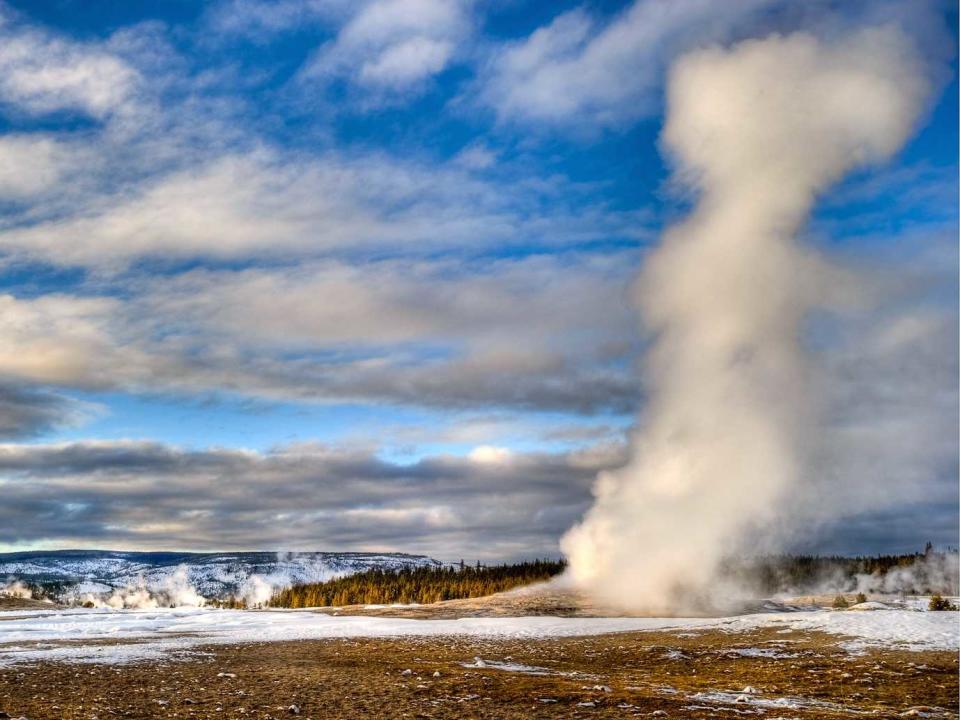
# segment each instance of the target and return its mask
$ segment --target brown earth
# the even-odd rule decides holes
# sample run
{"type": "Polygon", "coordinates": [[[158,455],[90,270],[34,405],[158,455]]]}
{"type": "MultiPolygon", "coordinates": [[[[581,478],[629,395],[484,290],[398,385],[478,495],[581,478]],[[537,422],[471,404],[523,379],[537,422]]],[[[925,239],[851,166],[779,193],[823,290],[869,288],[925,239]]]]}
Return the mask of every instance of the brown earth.
{"type": "MultiPolygon", "coordinates": [[[[356,605],[314,608],[315,612],[344,615],[361,615],[418,619],[451,619],[471,617],[517,617],[543,615],[562,617],[630,617],[638,614],[615,607],[601,604],[585,593],[556,583],[547,582],[523,587],[504,592],[476,598],[451,600],[419,605],[356,605]]],[[[760,610],[762,601],[711,610],[678,607],[677,616],[684,617],[707,616],[725,616],[760,610]]],[[[808,606],[829,606],[834,596],[823,602],[804,602],[808,606]]]]}
{"type": "Polygon", "coordinates": [[[597,605],[587,594],[548,583],[542,583],[477,598],[451,600],[419,605],[355,605],[336,607],[315,608],[316,612],[345,615],[361,615],[418,619],[452,619],[472,617],[518,617],[544,615],[563,617],[618,617],[627,614],[618,609],[597,605]]]}
{"type": "Polygon", "coordinates": [[[48,610],[57,608],[59,606],[50,602],[41,600],[6,596],[0,596],[0,610],[16,610],[29,609],[48,610]]]}
{"type": "Polygon", "coordinates": [[[875,650],[854,656],[840,648],[841,637],[816,633],[767,629],[738,634],[711,631],[626,633],[581,638],[496,640],[450,637],[308,641],[206,647],[186,661],[113,666],[41,663],[0,669],[0,710],[13,718],[83,720],[114,718],[402,718],[571,718],[657,716],[680,718],[737,717],[842,718],[864,713],[877,718],[912,716],[956,717],[958,670],[956,653],[875,650]],[[536,667],[535,674],[497,669],[496,661],[536,667]],[[799,707],[757,705],[756,700],[772,702],[785,697],[799,707]],[[757,648],[776,657],[756,657],[757,648]],[[754,690],[735,701],[747,685],[754,690]],[[728,691],[728,696],[695,694],[728,691]]]}

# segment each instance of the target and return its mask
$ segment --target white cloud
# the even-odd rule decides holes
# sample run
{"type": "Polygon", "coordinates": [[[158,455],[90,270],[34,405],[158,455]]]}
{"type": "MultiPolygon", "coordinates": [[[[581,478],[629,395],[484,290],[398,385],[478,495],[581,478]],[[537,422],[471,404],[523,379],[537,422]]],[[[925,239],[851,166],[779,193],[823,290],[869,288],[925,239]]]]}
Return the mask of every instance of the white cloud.
{"type": "Polygon", "coordinates": [[[480,143],[474,143],[466,147],[457,154],[454,159],[455,163],[469,169],[476,170],[485,170],[495,166],[498,158],[498,153],[487,145],[480,143]]]}
{"type": "Polygon", "coordinates": [[[325,20],[341,20],[354,4],[351,0],[226,0],[211,5],[206,12],[206,21],[215,32],[254,38],[268,37],[284,31],[325,20]]]}
{"type": "MultiPolygon", "coordinates": [[[[0,296],[0,436],[29,438],[72,421],[86,411],[60,394],[65,389],[241,394],[245,397],[408,404],[421,407],[629,412],[640,402],[631,366],[641,340],[625,301],[624,277],[639,259],[635,251],[591,258],[578,252],[506,261],[425,259],[450,250],[466,251],[650,238],[651,215],[607,207],[596,188],[521,167],[491,144],[475,142],[445,164],[411,153],[317,150],[310,137],[287,151],[259,145],[254,124],[265,118],[245,96],[263,77],[180,53],[168,28],[149,23],[120,30],[104,42],[80,42],[11,22],[0,26],[0,106],[14,124],[65,111],[101,121],[76,129],[0,135],[0,200],[10,208],[0,224],[2,261],[85,267],[68,292],[33,295],[50,289],[45,273],[22,294],[0,296]],[[198,260],[209,269],[157,276],[140,260],[198,260]],[[388,249],[389,262],[362,259],[388,249]],[[223,270],[224,258],[248,270],[223,270]]],[[[732,26],[764,4],[642,0],[606,23],[579,10],[561,16],[523,41],[494,48],[475,86],[504,121],[618,126],[655,110],[663,61],[681,48],[726,36],[732,26]]],[[[836,384],[837,435],[852,452],[831,458],[853,478],[906,472],[935,500],[947,492],[929,475],[955,458],[955,396],[942,391],[956,376],[955,310],[940,307],[914,316],[914,297],[903,297],[901,307],[869,319],[825,358],[836,384]]],[[[347,101],[373,105],[400,101],[431,88],[431,79],[478,52],[472,4],[440,1],[236,0],[207,15],[208,27],[260,37],[309,24],[338,31],[313,56],[300,79],[347,87],[347,101]]],[[[385,507],[358,504],[348,531],[363,534],[362,514],[393,519],[398,529],[463,506],[456,496],[420,507],[414,499],[385,507]]],[[[584,484],[597,468],[622,460],[622,447],[612,444],[566,458],[584,484]]],[[[120,454],[177,457],[173,450],[151,454],[118,447],[89,455],[87,493],[120,454]]],[[[264,478],[283,484],[291,471],[272,454],[251,471],[243,491],[256,496],[264,478]]],[[[501,430],[459,425],[447,442],[505,444],[501,430]]],[[[578,501],[551,505],[551,538],[583,509],[578,501]]],[[[19,506],[20,517],[38,518],[53,485],[46,484],[19,506]]],[[[535,503],[510,517],[511,537],[500,548],[524,542],[523,523],[535,503]]],[[[316,523],[306,516],[278,540],[310,538],[316,523]]],[[[260,527],[259,542],[271,543],[270,527],[254,522],[226,539],[237,543],[260,527]]],[[[466,460],[460,470],[485,481],[499,466],[466,460]]],[[[902,203],[904,185],[930,186],[924,178],[896,177],[889,183],[902,203]]],[[[98,537],[100,525],[67,524],[77,537],[98,537]]],[[[314,505],[316,484],[311,477],[295,507],[314,505]]],[[[949,209],[953,184],[924,203],[949,209]]],[[[497,524],[497,507],[469,519],[497,524]]],[[[207,497],[210,516],[222,523],[215,497],[207,497]]],[[[284,90],[301,94],[317,87],[295,84],[284,90]]],[[[131,527],[149,528],[135,518],[120,518],[131,527]]],[[[190,455],[199,468],[210,457],[190,455]]]]}
{"type": "Polygon", "coordinates": [[[40,31],[17,29],[9,23],[0,28],[0,100],[30,114],[41,114],[64,110],[77,111],[100,119],[119,109],[133,97],[139,81],[139,74],[124,61],[97,44],[76,42],[54,37],[40,31]]]}
{"type": "Polygon", "coordinates": [[[482,445],[474,448],[467,455],[468,459],[474,462],[484,464],[501,464],[510,460],[513,454],[509,448],[486,445],[482,445]]]}
{"type": "MultiPolygon", "coordinates": [[[[0,543],[25,546],[42,541],[68,546],[170,549],[170,527],[177,528],[177,543],[192,549],[382,549],[433,554],[442,559],[477,558],[496,560],[556,553],[558,536],[589,505],[590,485],[597,472],[621,466],[626,458],[623,445],[593,447],[574,453],[514,453],[509,464],[477,463],[466,457],[430,456],[410,465],[380,460],[373,451],[303,444],[261,453],[216,448],[189,450],[159,443],[129,440],[0,445],[0,474],[4,500],[0,505],[0,543]]],[[[947,544],[956,534],[956,482],[941,481],[935,498],[942,504],[918,503],[904,492],[894,517],[905,525],[896,539],[918,550],[927,539],[947,544]]],[[[877,525],[877,517],[865,514],[848,521],[840,532],[856,527],[854,548],[863,552],[863,537],[871,537],[878,551],[889,543],[889,523],[880,537],[862,530],[877,525]]]]}
{"type": "MultiPolygon", "coordinates": [[[[477,247],[510,242],[560,244],[614,236],[640,237],[647,220],[636,213],[611,211],[599,204],[588,205],[585,190],[556,177],[544,183],[534,178],[515,183],[511,194],[504,194],[492,179],[481,179],[455,162],[446,167],[394,159],[380,154],[306,157],[261,150],[243,154],[226,155],[157,177],[124,184],[118,193],[93,190],[72,198],[72,205],[48,220],[32,220],[0,230],[0,249],[62,265],[119,266],[143,256],[226,258],[315,256],[334,249],[405,248],[414,252],[437,247],[477,247]],[[555,200],[550,213],[543,213],[542,200],[555,200]]],[[[77,192],[77,184],[64,188],[66,198],[77,192]]]]}
{"type": "Polygon", "coordinates": [[[72,546],[85,543],[119,545],[129,549],[170,547],[170,528],[176,528],[178,541],[192,548],[280,547],[293,549],[375,547],[452,556],[499,558],[556,552],[556,540],[565,525],[582,510],[589,497],[590,477],[603,465],[575,462],[566,454],[517,453],[509,466],[477,463],[461,457],[435,455],[406,466],[385,462],[369,451],[353,451],[310,444],[257,453],[220,449],[190,451],[162,444],[140,441],[106,441],[39,445],[0,444],[0,473],[5,502],[0,505],[0,544],[26,544],[42,539],[72,546]]]}
{"type": "Polygon", "coordinates": [[[139,348],[118,324],[110,320],[120,315],[124,306],[119,300],[105,297],[82,297],[51,293],[32,299],[23,299],[7,294],[0,297],[0,376],[29,382],[70,387],[91,388],[116,387],[137,377],[148,377],[160,364],[149,357],[141,343],[139,348]]]}
{"type": "Polygon", "coordinates": [[[375,347],[393,343],[457,341],[487,350],[515,346],[514,337],[524,335],[530,348],[575,331],[581,339],[592,329],[597,337],[623,332],[630,327],[630,312],[620,301],[626,293],[625,278],[636,256],[626,253],[605,258],[532,258],[491,262],[482,275],[473,274],[456,261],[391,261],[350,263],[330,261],[298,264],[297,268],[232,272],[196,272],[139,285],[138,313],[159,319],[170,328],[190,327],[201,335],[242,338],[248,346],[269,345],[298,348],[320,345],[360,344],[375,347]]]}
{"type": "Polygon", "coordinates": [[[54,187],[61,178],[65,169],[72,164],[68,152],[61,144],[47,136],[15,135],[0,135],[0,199],[21,199],[42,193],[54,187]]]}
{"type": "Polygon", "coordinates": [[[395,86],[404,86],[440,72],[446,65],[453,53],[453,43],[422,37],[415,37],[389,46],[374,61],[364,63],[360,69],[359,80],[364,84],[395,86]]]}
{"type": "Polygon", "coordinates": [[[201,272],[151,280],[138,276],[115,288],[124,298],[49,295],[35,298],[0,297],[0,377],[64,387],[196,392],[231,391],[252,397],[373,400],[448,407],[520,406],[591,410],[630,402],[629,374],[591,352],[595,345],[630,332],[630,316],[617,298],[624,294],[624,257],[604,261],[535,259],[494,263],[483,276],[468,275],[454,262],[312,263],[289,269],[201,272]]]}
{"type": "Polygon", "coordinates": [[[0,299],[0,334],[4,339],[0,347],[0,367],[4,376],[26,378],[39,382],[70,384],[87,379],[96,374],[93,364],[104,360],[115,340],[108,336],[100,324],[110,311],[118,309],[118,304],[104,298],[82,298],[59,295],[46,295],[36,299],[20,299],[4,294],[0,299]]]}
{"type": "Polygon", "coordinates": [[[478,89],[480,101],[493,107],[500,119],[555,123],[598,124],[607,127],[653,114],[659,107],[659,94],[666,65],[676,53],[693,45],[724,39],[740,22],[773,0],[741,0],[733,4],[713,0],[638,0],[605,25],[580,9],[564,13],[523,40],[493,50],[478,89]]]}
{"type": "Polygon", "coordinates": [[[471,3],[460,0],[374,0],[361,6],[339,31],[336,38],[318,49],[301,70],[301,78],[325,81],[344,79],[368,93],[366,101],[389,102],[423,91],[425,82],[448,67],[453,60],[458,47],[469,37],[471,30],[471,3]]]}

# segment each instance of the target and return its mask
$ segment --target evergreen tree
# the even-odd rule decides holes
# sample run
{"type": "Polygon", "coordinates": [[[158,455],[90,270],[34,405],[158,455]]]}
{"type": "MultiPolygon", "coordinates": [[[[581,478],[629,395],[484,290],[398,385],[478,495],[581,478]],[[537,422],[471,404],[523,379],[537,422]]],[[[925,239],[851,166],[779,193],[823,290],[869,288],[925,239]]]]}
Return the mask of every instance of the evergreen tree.
{"type": "Polygon", "coordinates": [[[479,597],[546,580],[563,571],[566,564],[560,561],[538,560],[509,565],[464,567],[424,567],[393,570],[373,569],[360,573],[324,582],[293,586],[276,593],[269,603],[275,607],[295,608],[360,604],[429,603],[443,600],[479,597]]]}

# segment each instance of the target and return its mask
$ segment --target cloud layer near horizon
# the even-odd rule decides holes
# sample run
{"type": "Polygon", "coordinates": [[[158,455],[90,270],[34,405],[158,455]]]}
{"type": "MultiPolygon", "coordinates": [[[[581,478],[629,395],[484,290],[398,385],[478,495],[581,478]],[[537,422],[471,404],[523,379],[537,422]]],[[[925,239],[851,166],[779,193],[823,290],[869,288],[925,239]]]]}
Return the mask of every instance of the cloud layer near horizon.
{"type": "Polygon", "coordinates": [[[339,450],[315,445],[293,446],[265,454],[227,449],[188,451],[156,443],[128,441],[26,446],[0,446],[0,469],[8,479],[0,484],[5,500],[0,515],[0,543],[23,544],[54,541],[60,547],[111,545],[154,549],[185,548],[250,549],[252,537],[256,547],[292,549],[334,548],[379,549],[397,547],[447,558],[461,550],[483,559],[555,554],[555,537],[585,509],[594,473],[618,460],[619,445],[602,451],[554,454],[479,453],[475,459],[441,455],[404,466],[385,461],[368,452],[339,450]]]}
{"type": "MultiPolygon", "coordinates": [[[[339,449],[311,444],[285,447],[266,453],[224,449],[194,451],[146,441],[104,441],[48,445],[0,445],[0,469],[6,478],[0,485],[5,501],[0,511],[0,543],[27,547],[53,544],[58,547],[220,550],[349,548],[357,550],[400,549],[451,561],[460,556],[491,561],[557,554],[557,539],[587,508],[591,501],[590,489],[597,472],[617,467],[626,457],[623,443],[566,453],[475,453],[473,457],[435,456],[408,465],[386,461],[367,451],[339,449]]],[[[943,486],[918,484],[897,495],[897,513],[882,503],[860,507],[856,518],[825,528],[814,549],[843,553],[856,552],[864,536],[895,551],[913,552],[920,537],[944,535],[954,523],[943,486]],[[924,536],[905,518],[924,516],[924,536]]]]}

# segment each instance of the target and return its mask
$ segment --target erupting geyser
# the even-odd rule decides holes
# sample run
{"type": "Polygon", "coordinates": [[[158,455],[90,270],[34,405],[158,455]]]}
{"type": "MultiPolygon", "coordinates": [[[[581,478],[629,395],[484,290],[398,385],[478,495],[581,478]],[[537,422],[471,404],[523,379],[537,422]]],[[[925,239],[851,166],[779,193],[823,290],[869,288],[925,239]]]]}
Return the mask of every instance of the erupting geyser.
{"type": "Polygon", "coordinates": [[[698,191],[697,206],[688,218],[665,233],[662,243],[646,260],[637,286],[639,312],[655,340],[646,360],[648,399],[625,467],[597,478],[594,507],[562,540],[573,580],[599,599],[634,611],[677,612],[679,592],[694,598],[709,588],[721,559],[759,531],[772,538],[791,516],[784,499],[803,482],[806,449],[815,425],[816,405],[810,394],[800,328],[808,311],[829,303],[832,270],[828,262],[794,240],[819,192],[857,166],[881,160],[895,152],[909,135],[929,89],[925,68],[906,37],[893,26],[868,29],[829,44],[805,33],[748,41],[729,49],[704,49],[681,58],[670,71],[664,144],[678,163],[679,179],[698,191]]]}

